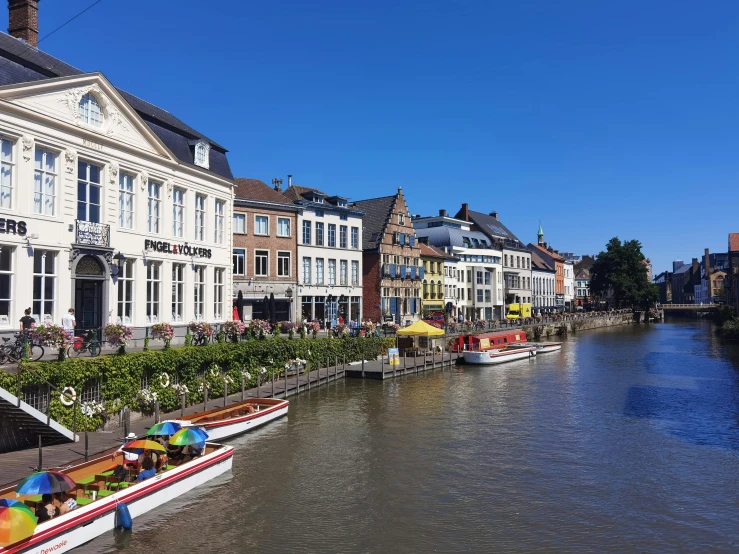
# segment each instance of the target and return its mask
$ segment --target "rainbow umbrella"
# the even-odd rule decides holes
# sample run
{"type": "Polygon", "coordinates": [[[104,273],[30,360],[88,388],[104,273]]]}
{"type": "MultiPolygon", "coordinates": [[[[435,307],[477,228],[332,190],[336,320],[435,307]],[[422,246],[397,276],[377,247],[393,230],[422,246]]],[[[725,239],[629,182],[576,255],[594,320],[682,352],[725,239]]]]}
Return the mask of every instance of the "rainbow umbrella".
{"type": "Polygon", "coordinates": [[[167,421],[156,424],[149,429],[147,433],[148,436],[170,436],[174,434],[181,429],[181,425],[177,423],[169,421],[167,421]]]}
{"type": "Polygon", "coordinates": [[[53,471],[46,471],[42,472],[35,472],[18,483],[14,491],[19,494],[27,494],[32,495],[62,492],[76,488],[76,484],[73,479],[64,473],[53,471]]]}
{"type": "Polygon", "coordinates": [[[0,546],[6,546],[28,538],[33,534],[37,525],[37,519],[31,509],[23,503],[16,500],[8,499],[0,499],[0,546]]]}
{"type": "Polygon", "coordinates": [[[162,452],[166,452],[166,449],[160,443],[150,440],[141,439],[132,441],[124,445],[121,450],[129,453],[140,454],[146,450],[150,450],[162,452]]]}
{"type": "Polygon", "coordinates": [[[208,438],[208,434],[200,428],[192,427],[188,427],[180,430],[169,439],[169,445],[182,446],[203,444],[208,438]]]}

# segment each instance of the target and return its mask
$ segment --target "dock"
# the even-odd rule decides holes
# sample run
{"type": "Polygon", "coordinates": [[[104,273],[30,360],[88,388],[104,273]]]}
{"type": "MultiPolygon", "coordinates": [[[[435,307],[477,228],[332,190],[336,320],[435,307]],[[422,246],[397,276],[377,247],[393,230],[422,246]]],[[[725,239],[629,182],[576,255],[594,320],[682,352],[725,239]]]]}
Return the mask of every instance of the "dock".
{"type": "Polygon", "coordinates": [[[379,360],[356,362],[347,365],[345,369],[346,377],[357,378],[378,379],[382,380],[389,379],[404,375],[415,374],[429,370],[453,366],[462,355],[454,352],[444,352],[438,353],[431,352],[415,356],[403,355],[396,359],[393,365],[388,358],[384,357],[379,360]]]}

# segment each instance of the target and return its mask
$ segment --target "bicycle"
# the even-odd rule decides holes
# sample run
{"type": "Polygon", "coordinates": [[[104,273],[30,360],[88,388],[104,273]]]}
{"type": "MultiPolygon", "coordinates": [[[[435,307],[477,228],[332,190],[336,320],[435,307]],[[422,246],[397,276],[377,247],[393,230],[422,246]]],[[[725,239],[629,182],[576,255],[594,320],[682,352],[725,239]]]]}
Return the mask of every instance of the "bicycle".
{"type": "Polygon", "coordinates": [[[192,346],[204,346],[210,343],[212,337],[203,333],[204,334],[197,334],[192,336],[191,341],[192,346]]]}
{"type": "Polygon", "coordinates": [[[87,352],[89,352],[91,357],[97,357],[100,353],[101,347],[100,343],[94,345],[92,340],[94,332],[89,330],[84,336],[75,336],[72,344],[67,348],[67,357],[78,357],[87,352]]]}
{"type": "Polygon", "coordinates": [[[10,343],[10,338],[6,337],[2,337],[3,343],[0,347],[0,363],[17,362],[21,360],[23,356],[23,349],[27,344],[29,349],[28,356],[28,361],[39,361],[45,352],[44,348],[40,345],[35,344],[30,341],[26,343],[20,340],[21,334],[16,332],[14,342],[10,343]]]}

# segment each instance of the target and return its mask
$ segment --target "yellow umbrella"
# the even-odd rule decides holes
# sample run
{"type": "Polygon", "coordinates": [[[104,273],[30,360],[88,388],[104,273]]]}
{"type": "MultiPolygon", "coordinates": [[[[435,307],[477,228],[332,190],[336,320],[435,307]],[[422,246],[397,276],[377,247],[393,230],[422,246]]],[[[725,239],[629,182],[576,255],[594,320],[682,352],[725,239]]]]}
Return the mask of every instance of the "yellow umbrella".
{"type": "Polygon", "coordinates": [[[428,324],[423,321],[419,321],[405,328],[398,330],[395,334],[402,336],[422,336],[426,337],[441,336],[445,334],[443,330],[428,324]]]}

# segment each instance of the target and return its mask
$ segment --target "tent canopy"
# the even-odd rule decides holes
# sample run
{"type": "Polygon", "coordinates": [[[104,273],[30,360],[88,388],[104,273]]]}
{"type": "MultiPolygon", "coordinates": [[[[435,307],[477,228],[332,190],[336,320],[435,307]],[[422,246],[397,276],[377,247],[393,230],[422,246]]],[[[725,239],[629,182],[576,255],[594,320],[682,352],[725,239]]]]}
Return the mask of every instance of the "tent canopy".
{"type": "Polygon", "coordinates": [[[399,330],[395,334],[402,336],[426,336],[424,337],[440,336],[446,334],[443,330],[428,324],[423,321],[419,321],[407,327],[399,330]]]}

